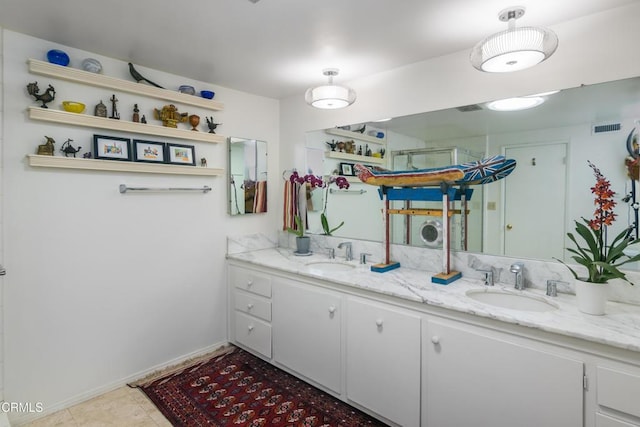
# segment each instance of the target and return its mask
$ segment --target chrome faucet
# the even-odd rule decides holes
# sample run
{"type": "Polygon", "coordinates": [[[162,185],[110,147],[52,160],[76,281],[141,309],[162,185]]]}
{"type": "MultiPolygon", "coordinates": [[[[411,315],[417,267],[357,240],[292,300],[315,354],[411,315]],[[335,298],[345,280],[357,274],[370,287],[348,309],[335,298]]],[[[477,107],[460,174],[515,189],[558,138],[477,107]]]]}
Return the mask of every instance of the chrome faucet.
{"type": "Polygon", "coordinates": [[[492,270],[485,270],[479,269],[478,271],[484,274],[484,285],[489,286],[494,286],[494,275],[492,270]]]}
{"type": "Polygon", "coordinates": [[[518,262],[513,264],[510,266],[510,272],[515,273],[515,289],[520,290],[524,290],[525,287],[523,277],[524,269],[524,265],[522,262],[518,262]]]}
{"type": "Polygon", "coordinates": [[[346,261],[350,261],[353,260],[352,249],[352,243],[350,242],[342,242],[337,246],[339,250],[340,249],[345,248],[345,257],[346,261]]]}

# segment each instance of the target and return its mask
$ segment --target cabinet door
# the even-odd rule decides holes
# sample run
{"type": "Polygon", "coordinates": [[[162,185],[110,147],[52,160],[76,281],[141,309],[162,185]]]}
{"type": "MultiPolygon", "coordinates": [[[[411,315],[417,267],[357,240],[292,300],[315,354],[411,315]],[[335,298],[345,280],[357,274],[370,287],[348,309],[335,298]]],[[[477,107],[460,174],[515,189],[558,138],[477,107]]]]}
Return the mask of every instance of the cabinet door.
{"type": "Polygon", "coordinates": [[[346,378],[346,394],[348,399],[371,410],[389,420],[403,426],[418,426],[420,418],[420,335],[421,321],[420,317],[407,311],[350,297],[347,306],[347,322],[346,351],[347,355],[346,378]]]}
{"type": "Polygon", "coordinates": [[[341,296],[335,293],[281,279],[274,283],[272,320],[274,360],[294,371],[337,393],[341,392],[341,296]]]}
{"type": "Polygon", "coordinates": [[[575,360],[515,343],[513,337],[463,325],[456,327],[430,320],[424,337],[425,365],[424,379],[426,397],[424,418],[428,427],[490,426],[495,427],[574,427],[583,426],[583,363],[575,360]]]}

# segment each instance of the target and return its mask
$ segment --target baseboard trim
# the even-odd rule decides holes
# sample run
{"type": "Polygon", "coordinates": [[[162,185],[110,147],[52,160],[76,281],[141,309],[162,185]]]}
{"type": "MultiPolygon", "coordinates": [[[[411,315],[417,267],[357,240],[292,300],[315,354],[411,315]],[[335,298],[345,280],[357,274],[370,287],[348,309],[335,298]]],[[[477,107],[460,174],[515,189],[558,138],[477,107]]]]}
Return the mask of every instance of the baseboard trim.
{"type": "MultiPolygon", "coordinates": [[[[103,394],[109,392],[146,377],[158,371],[164,370],[183,363],[187,360],[200,357],[231,344],[226,341],[222,341],[180,356],[131,375],[79,394],[65,400],[52,405],[48,405],[43,412],[35,414],[15,414],[15,417],[10,417],[7,421],[7,426],[11,425],[9,421],[15,426],[30,422],[75,405],[86,401],[103,394]]],[[[0,418],[0,427],[5,427],[1,420],[0,418]]]]}

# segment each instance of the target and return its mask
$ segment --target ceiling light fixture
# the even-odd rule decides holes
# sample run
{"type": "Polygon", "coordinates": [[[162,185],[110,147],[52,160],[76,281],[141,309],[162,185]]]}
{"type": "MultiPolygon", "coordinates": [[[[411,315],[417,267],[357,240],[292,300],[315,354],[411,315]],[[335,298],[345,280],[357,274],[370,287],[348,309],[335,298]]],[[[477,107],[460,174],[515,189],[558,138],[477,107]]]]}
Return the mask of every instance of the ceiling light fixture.
{"type": "Polygon", "coordinates": [[[470,60],[473,66],[479,70],[487,72],[509,72],[516,71],[531,67],[549,58],[556,51],[558,44],[558,38],[553,31],[538,27],[522,27],[516,28],[515,21],[526,13],[524,7],[512,7],[501,11],[498,16],[499,20],[508,23],[508,29],[490,36],[478,43],[471,51],[470,60]]]}
{"type": "Polygon", "coordinates": [[[353,89],[343,86],[333,84],[333,77],[339,74],[339,70],[334,68],[328,68],[323,70],[323,74],[328,77],[328,85],[323,85],[308,89],[305,94],[305,101],[310,105],[316,108],[325,109],[337,109],[346,107],[352,104],[356,99],[356,94],[353,89]]]}
{"type": "Polygon", "coordinates": [[[499,100],[488,103],[487,106],[490,109],[496,111],[516,111],[523,110],[536,107],[545,102],[544,98],[536,96],[529,96],[527,97],[517,97],[499,100]]]}

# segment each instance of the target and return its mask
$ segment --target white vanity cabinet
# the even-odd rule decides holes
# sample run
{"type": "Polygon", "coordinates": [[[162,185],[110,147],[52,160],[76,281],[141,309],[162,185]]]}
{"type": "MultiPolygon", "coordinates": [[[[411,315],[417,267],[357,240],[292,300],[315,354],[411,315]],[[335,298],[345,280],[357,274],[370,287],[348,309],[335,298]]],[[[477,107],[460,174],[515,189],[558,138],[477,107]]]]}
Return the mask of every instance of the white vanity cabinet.
{"type": "Polygon", "coordinates": [[[338,293],[281,278],[274,278],[273,289],[273,360],[291,370],[340,395],[342,373],[341,350],[342,296],[338,293]]]}
{"type": "Polygon", "coordinates": [[[633,368],[627,365],[621,366],[599,365],[596,370],[597,392],[597,411],[595,415],[595,427],[640,427],[640,368],[633,368]]]}
{"type": "Polygon", "coordinates": [[[424,360],[423,385],[423,425],[438,427],[479,426],[506,427],[579,427],[583,426],[583,385],[584,367],[582,362],[563,355],[554,347],[549,348],[543,343],[528,342],[510,335],[445,320],[429,320],[423,336],[424,360]]]}
{"type": "Polygon", "coordinates": [[[363,406],[389,420],[403,426],[420,426],[420,364],[421,356],[420,344],[421,318],[417,313],[380,303],[354,297],[348,297],[346,311],[346,395],[348,400],[363,406]]]}
{"type": "Polygon", "coordinates": [[[267,358],[271,358],[272,352],[271,325],[271,295],[272,291],[271,284],[271,276],[249,269],[232,266],[229,266],[230,302],[231,311],[230,320],[230,334],[234,342],[267,358]]]}

